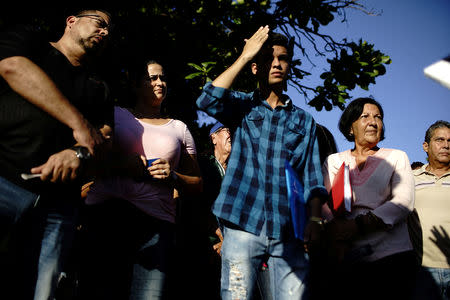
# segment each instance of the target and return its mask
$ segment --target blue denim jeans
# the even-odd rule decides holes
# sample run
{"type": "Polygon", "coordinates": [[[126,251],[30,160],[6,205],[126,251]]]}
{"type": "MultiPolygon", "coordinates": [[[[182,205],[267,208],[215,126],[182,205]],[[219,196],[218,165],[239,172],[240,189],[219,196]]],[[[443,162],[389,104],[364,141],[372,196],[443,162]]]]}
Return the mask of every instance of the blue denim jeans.
{"type": "Polygon", "coordinates": [[[175,229],[174,224],[154,218],[145,213],[126,200],[120,199],[109,199],[105,203],[87,206],[84,212],[86,217],[82,241],[82,253],[80,287],[81,299],[89,300],[93,299],[98,300],[102,299],[115,300],[130,299],[134,300],[145,299],[166,299],[168,288],[168,279],[174,259],[173,255],[174,247],[175,229]]]}
{"type": "Polygon", "coordinates": [[[308,299],[307,276],[309,268],[309,263],[300,241],[294,239],[287,241],[283,241],[271,239],[264,235],[264,231],[259,236],[237,229],[224,226],[224,239],[222,247],[222,265],[221,296],[223,300],[234,299],[251,299],[255,291],[255,285],[262,262],[266,260],[269,267],[265,272],[269,272],[269,280],[270,288],[264,287],[264,290],[270,290],[273,299],[308,299]]]}
{"type": "Polygon", "coordinates": [[[414,295],[414,299],[419,299],[442,300],[450,298],[450,269],[436,268],[425,267],[421,267],[417,275],[416,286],[414,295]]]}
{"type": "Polygon", "coordinates": [[[39,216],[42,222],[42,237],[40,243],[40,254],[38,260],[37,276],[34,296],[34,300],[41,300],[53,299],[57,286],[60,275],[64,270],[63,268],[71,248],[75,232],[75,222],[76,214],[68,215],[56,212],[44,211],[43,215],[39,216]]]}
{"type": "Polygon", "coordinates": [[[130,295],[130,300],[161,299],[166,298],[168,277],[173,259],[174,241],[174,225],[167,222],[158,221],[153,224],[153,228],[147,228],[147,239],[142,246],[140,246],[134,258],[130,295]]]}
{"type": "Polygon", "coordinates": [[[38,206],[31,211],[11,232],[11,237],[7,245],[9,262],[2,262],[2,268],[0,271],[6,280],[4,292],[8,295],[9,299],[30,299],[41,300],[53,299],[57,286],[60,275],[63,270],[66,259],[71,248],[75,231],[75,221],[76,215],[74,210],[70,215],[64,212],[60,212],[38,206]]]}
{"type": "Polygon", "coordinates": [[[14,225],[22,218],[23,214],[36,205],[39,199],[39,195],[30,192],[16,185],[2,177],[0,177],[0,240],[3,239],[12,227],[14,225]]]}

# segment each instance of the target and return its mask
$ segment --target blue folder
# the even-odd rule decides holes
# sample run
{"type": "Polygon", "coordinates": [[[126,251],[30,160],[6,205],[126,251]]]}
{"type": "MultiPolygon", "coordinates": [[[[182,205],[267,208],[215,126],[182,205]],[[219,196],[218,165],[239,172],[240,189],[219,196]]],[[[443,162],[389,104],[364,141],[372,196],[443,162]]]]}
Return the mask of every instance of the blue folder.
{"type": "Polygon", "coordinates": [[[307,218],[306,211],[306,202],[304,198],[304,189],[302,184],[301,184],[297,174],[288,161],[286,159],[285,164],[285,170],[286,176],[287,190],[289,205],[291,212],[291,216],[292,222],[294,229],[294,233],[296,238],[302,240],[304,239],[304,232],[306,225],[307,218]]]}

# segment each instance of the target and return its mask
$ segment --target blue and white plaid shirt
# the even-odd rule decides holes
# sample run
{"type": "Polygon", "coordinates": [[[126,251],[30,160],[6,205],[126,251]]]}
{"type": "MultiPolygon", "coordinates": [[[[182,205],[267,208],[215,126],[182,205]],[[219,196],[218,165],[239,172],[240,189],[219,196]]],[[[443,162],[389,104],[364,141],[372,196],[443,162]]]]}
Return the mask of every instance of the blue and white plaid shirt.
{"type": "Polygon", "coordinates": [[[213,213],[218,217],[234,224],[246,231],[259,235],[265,221],[266,223],[266,235],[271,238],[282,239],[293,234],[287,190],[285,171],[285,160],[287,159],[300,178],[304,187],[304,196],[306,200],[315,195],[327,194],[323,184],[318,145],[315,132],[316,128],[315,122],[310,114],[293,105],[289,97],[285,97],[284,105],[272,109],[266,101],[259,96],[258,90],[252,93],[246,93],[215,87],[209,82],[204,87],[203,92],[197,100],[197,107],[235,131],[232,144],[232,149],[225,176],[222,182],[220,193],[213,206],[213,213]]]}

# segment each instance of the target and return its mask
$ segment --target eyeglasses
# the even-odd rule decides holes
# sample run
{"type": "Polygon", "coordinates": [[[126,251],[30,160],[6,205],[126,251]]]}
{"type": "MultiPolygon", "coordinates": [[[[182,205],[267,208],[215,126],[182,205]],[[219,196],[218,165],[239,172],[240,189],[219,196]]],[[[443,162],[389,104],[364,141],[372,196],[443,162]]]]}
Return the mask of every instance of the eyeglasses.
{"type": "Polygon", "coordinates": [[[96,22],[96,26],[99,28],[105,29],[112,32],[113,26],[112,24],[108,24],[101,16],[94,14],[85,14],[83,15],[76,15],[75,17],[79,18],[84,17],[95,20],[96,22]]]}
{"type": "Polygon", "coordinates": [[[159,78],[161,81],[166,82],[167,80],[167,76],[163,74],[158,74],[154,75],[150,75],[145,79],[151,81],[155,81],[159,78]]]}

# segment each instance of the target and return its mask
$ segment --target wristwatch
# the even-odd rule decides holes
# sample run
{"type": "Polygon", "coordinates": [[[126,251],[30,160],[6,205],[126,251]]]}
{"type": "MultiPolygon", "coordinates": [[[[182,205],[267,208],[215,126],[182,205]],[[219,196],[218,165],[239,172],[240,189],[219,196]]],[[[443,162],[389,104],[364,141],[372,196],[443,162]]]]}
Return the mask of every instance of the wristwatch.
{"type": "Polygon", "coordinates": [[[75,150],[77,158],[81,160],[79,161],[84,161],[89,160],[92,156],[88,149],[88,148],[81,146],[74,146],[69,149],[75,150]]]}

